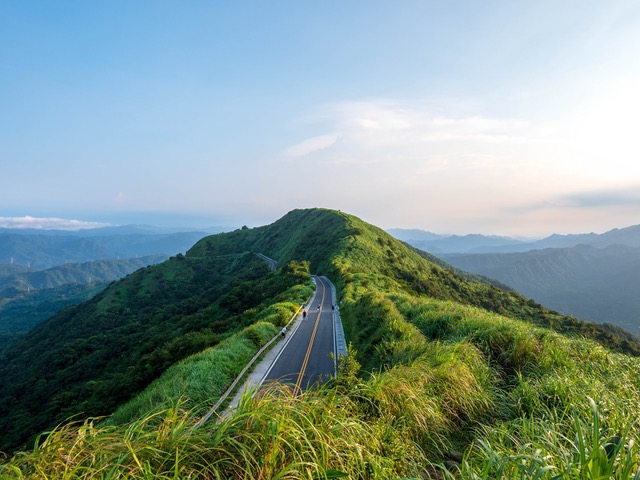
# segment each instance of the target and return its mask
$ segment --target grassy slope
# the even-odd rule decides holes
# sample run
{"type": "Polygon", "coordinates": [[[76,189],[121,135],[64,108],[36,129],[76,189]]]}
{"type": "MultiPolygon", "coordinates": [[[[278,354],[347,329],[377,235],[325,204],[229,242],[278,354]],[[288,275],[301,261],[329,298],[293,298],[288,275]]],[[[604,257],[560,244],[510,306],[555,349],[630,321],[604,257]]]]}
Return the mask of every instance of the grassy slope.
{"type": "MultiPolygon", "coordinates": [[[[33,454],[14,457],[0,472],[10,478],[21,478],[40,469],[57,478],[88,478],[109,471],[111,478],[275,478],[336,478],[342,471],[354,478],[415,478],[433,475],[452,449],[465,450],[463,461],[453,468],[461,478],[626,478],[637,469],[639,457],[637,412],[640,407],[639,359],[610,351],[592,340],[573,335],[569,337],[530,323],[548,323],[571,331],[581,325],[528,303],[524,298],[467,281],[427,262],[380,230],[343,213],[316,210],[293,212],[282,220],[283,231],[271,226],[252,230],[221,247],[206,239],[194,247],[195,251],[228,251],[235,240],[244,249],[250,245],[282,261],[305,254],[297,246],[305,241],[314,270],[328,275],[339,285],[345,329],[357,350],[342,367],[339,379],[321,390],[298,398],[283,390],[267,392],[254,399],[246,398],[235,416],[193,432],[191,415],[174,408],[123,428],[87,425],[63,427],[33,454]],[[366,366],[359,377],[357,359],[366,366]]],[[[619,347],[625,342],[610,332],[601,338],[619,347]]],[[[583,327],[578,330],[597,337],[603,332],[583,327]]]]}
{"type": "Polygon", "coordinates": [[[462,304],[475,306],[565,333],[581,335],[598,341],[611,348],[635,355],[640,354],[639,341],[622,330],[578,320],[546,309],[514,292],[501,289],[490,284],[474,281],[456,271],[430,261],[424,261],[424,257],[379,229],[369,225],[356,218],[342,214],[347,220],[346,231],[354,232],[345,237],[342,248],[332,261],[332,274],[336,276],[340,285],[344,278],[350,285],[347,291],[381,285],[382,289],[391,290],[397,289],[413,295],[425,295],[432,298],[455,301],[462,304]]]}
{"type": "Polygon", "coordinates": [[[217,345],[190,356],[168,368],[161,376],[130,401],[119,407],[109,419],[109,424],[124,424],[147,416],[180,403],[181,408],[190,410],[193,415],[203,415],[226,390],[257,351],[279,332],[280,327],[284,326],[299,309],[300,304],[307,300],[313,291],[310,281],[307,285],[297,284],[276,296],[263,308],[251,310],[244,315],[251,317],[251,325],[225,339],[217,345]]]}

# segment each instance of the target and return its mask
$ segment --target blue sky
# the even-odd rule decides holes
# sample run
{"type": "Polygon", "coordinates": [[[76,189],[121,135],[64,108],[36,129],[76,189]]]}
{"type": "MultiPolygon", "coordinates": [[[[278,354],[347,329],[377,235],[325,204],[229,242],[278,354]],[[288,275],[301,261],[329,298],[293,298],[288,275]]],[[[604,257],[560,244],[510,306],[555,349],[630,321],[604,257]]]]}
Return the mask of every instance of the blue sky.
{"type": "Polygon", "coordinates": [[[326,1],[322,2],[176,1],[0,1],[0,222],[23,216],[110,223],[146,223],[177,226],[260,225],[271,223],[293,208],[324,207],[346,211],[384,228],[420,228],[439,233],[475,233],[540,236],[552,233],[598,232],[640,223],[640,4],[636,1],[326,1]]]}

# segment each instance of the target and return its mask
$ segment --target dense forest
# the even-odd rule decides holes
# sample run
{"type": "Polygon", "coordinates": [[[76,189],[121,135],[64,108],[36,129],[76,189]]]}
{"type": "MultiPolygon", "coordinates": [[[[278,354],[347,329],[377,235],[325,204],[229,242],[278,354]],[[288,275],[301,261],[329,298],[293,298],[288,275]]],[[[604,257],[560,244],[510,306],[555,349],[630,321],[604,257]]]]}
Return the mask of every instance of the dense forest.
{"type": "Polygon", "coordinates": [[[86,301],[98,293],[110,282],[118,279],[140,268],[166,260],[168,255],[152,255],[143,257],[127,259],[98,260],[77,264],[70,263],[42,270],[10,265],[0,268],[0,351],[17,338],[30,330],[36,325],[64,308],[86,301]]]}
{"type": "Polygon", "coordinates": [[[22,293],[8,300],[0,306],[0,352],[29,331],[39,323],[49,318],[67,307],[81,303],[90,299],[106,287],[107,283],[97,282],[90,285],[80,284],[68,284],[31,293],[22,293]]]}

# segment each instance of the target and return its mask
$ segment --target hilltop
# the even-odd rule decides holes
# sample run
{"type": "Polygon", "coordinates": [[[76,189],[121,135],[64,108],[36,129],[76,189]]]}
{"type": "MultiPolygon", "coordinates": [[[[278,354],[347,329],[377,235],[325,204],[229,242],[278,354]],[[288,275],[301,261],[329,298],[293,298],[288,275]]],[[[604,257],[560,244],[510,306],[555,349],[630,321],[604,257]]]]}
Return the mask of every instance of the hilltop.
{"type": "MultiPolygon", "coordinates": [[[[547,471],[564,478],[593,478],[614,472],[622,476],[638,467],[636,412],[640,405],[637,381],[639,342],[629,334],[555,313],[520,295],[462,273],[397,240],[384,231],[346,213],[323,209],[293,210],[272,225],[204,237],[183,256],[137,272],[114,284],[90,301],[40,325],[11,355],[2,359],[2,434],[15,427],[25,430],[28,417],[35,414],[50,422],[71,415],[107,414],[157,378],[155,393],[169,390],[165,373],[192,368],[190,359],[213,355],[222,344],[220,334],[229,339],[259,325],[277,324],[277,318],[258,313],[274,303],[305,298],[310,271],[328,276],[336,284],[350,355],[340,360],[340,376],[332,383],[299,397],[280,389],[243,400],[236,415],[193,431],[197,407],[175,389],[174,404],[125,425],[98,426],[95,422],[59,428],[35,453],[16,456],[0,472],[21,478],[16,472],[46,471],[52,477],[64,469],[73,475],[109,471],[112,478],[160,477],[241,478],[337,478],[347,474],[356,478],[437,477],[438,465],[455,460],[449,467],[464,479],[509,476],[540,479],[547,471]],[[130,364],[115,364],[114,351],[143,354],[130,364]],[[259,251],[285,266],[272,273],[255,255],[259,251]],[[63,328],[67,339],[53,346],[53,327],[63,328]],[[28,393],[21,406],[12,408],[21,391],[28,393]],[[585,441],[572,445],[564,440],[578,435],[585,441]],[[55,403],[41,414],[32,406],[55,403]],[[105,403],[98,409],[90,402],[98,397],[105,403]],[[86,381],[68,388],[77,377],[86,381]]],[[[261,344],[259,332],[249,336],[261,344]]]]}

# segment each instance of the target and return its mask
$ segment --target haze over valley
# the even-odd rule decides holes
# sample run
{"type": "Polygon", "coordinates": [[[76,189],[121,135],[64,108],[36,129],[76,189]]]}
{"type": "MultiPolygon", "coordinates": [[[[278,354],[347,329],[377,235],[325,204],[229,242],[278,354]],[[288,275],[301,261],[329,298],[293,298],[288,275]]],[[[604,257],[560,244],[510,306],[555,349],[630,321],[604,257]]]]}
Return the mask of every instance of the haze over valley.
{"type": "Polygon", "coordinates": [[[419,230],[389,229],[394,236],[416,247],[430,252],[461,270],[493,278],[552,309],[587,320],[617,325],[636,335],[640,335],[640,226],[635,225],[598,234],[593,233],[566,235],[554,235],[535,241],[514,239],[506,237],[475,235],[457,236],[439,235],[419,230]]]}

